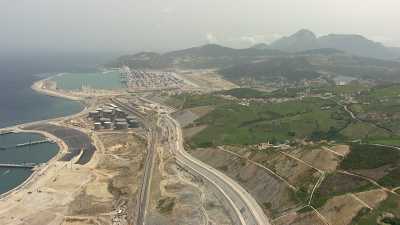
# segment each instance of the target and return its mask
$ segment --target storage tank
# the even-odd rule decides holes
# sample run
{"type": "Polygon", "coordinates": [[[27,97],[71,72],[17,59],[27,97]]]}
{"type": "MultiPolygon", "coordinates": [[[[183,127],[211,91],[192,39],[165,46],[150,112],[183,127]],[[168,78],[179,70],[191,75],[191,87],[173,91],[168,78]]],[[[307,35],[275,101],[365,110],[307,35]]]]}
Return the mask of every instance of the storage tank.
{"type": "Polygon", "coordinates": [[[100,130],[102,128],[102,124],[100,122],[96,122],[95,124],[94,122],[94,130],[100,130]]]}
{"type": "Polygon", "coordinates": [[[104,122],[104,128],[107,129],[111,129],[112,127],[112,122],[104,122]]]}
{"type": "Polygon", "coordinates": [[[99,113],[98,111],[90,111],[89,113],[89,117],[92,118],[98,117],[99,113]]]}
{"type": "Polygon", "coordinates": [[[129,119],[128,124],[130,128],[135,128],[139,127],[139,123],[136,119],[134,120],[130,120],[129,119]]]}
{"type": "Polygon", "coordinates": [[[120,109],[116,109],[115,112],[117,118],[125,118],[126,116],[125,112],[120,109]]]}
{"type": "Polygon", "coordinates": [[[122,122],[127,122],[127,120],[122,118],[117,118],[116,120],[115,118],[115,123],[122,122]]]}
{"type": "Polygon", "coordinates": [[[103,116],[102,111],[104,109],[100,108],[97,108],[96,111],[97,111],[99,116],[102,117],[103,116]]]}
{"type": "Polygon", "coordinates": [[[128,123],[124,122],[117,122],[116,125],[115,129],[116,128],[118,130],[123,130],[128,128],[128,123]]]}
{"type": "Polygon", "coordinates": [[[111,119],[109,118],[100,118],[100,120],[99,120],[103,126],[105,123],[106,122],[111,122],[111,119]]]}
{"type": "Polygon", "coordinates": [[[136,117],[134,116],[130,115],[125,118],[129,121],[132,120],[136,120],[136,117]]]}

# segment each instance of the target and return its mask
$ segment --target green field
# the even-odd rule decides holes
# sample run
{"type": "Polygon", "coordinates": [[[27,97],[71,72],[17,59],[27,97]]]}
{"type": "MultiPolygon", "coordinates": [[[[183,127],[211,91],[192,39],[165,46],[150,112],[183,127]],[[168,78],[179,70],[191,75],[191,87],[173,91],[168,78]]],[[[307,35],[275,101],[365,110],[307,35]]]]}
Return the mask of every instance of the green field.
{"type": "Polygon", "coordinates": [[[167,104],[176,108],[185,109],[202,106],[218,106],[232,103],[232,101],[224,99],[220,97],[210,94],[203,95],[181,94],[182,95],[177,95],[172,97],[167,100],[166,104],[167,104]]]}
{"type": "Polygon", "coordinates": [[[333,197],[341,195],[348,193],[354,193],[369,190],[376,188],[375,186],[368,181],[364,179],[340,173],[333,173],[328,175],[321,184],[320,186],[314,194],[311,204],[313,206],[316,208],[323,206],[327,201],[333,197]]]}
{"type": "Polygon", "coordinates": [[[333,138],[338,135],[338,131],[347,125],[349,119],[346,113],[338,106],[334,103],[330,101],[317,98],[307,98],[302,100],[292,101],[276,104],[252,104],[249,106],[243,106],[236,103],[232,103],[219,105],[216,109],[204,117],[195,122],[199,125],[208,125],[208,127],[197,135],[191,140],[191,144],[196,147],[212,146],[226,144],[252,144],[269,141],[274,142],[283,142],[295,138],[310,138],[314,139],[329,138],[333,138]]]}
{"type": "Polygon", "coordinates": [[[221,94],[228,95],[230,95],[237,98],[264,98],[269,96],[270,94],[267,92],[259,91],[255,89],[247,88],[235,88],[237,89],[233,89],[226,91],[222,91],[221,94]]]}
{"type": "Polygon", "coordinates": [[[365,144],[360,144],[353,143],[351,146],[351,150],[350,152],[341,163],[341,168],[351,170],[370,169],[374,169],[382,166],[389,165],[396,165],[400,158],[400,151],[392,148],[386,147],[377,146],[365,144]]]}
{"type": "Polygon", "coordinates": [[[395,218],[391,220],[384,220],[389,222],[391,222],[387,224],[394,225],[398,225],[400,221],[400,199],[399,197],[392,194],[390,194],[388,198],[379,204],[379,206],[373,210],[360,215],[352,222],[352,225],[376,225],[377,223],[378,218],[387,213],[390,213],[395,216],[395,218]]]}

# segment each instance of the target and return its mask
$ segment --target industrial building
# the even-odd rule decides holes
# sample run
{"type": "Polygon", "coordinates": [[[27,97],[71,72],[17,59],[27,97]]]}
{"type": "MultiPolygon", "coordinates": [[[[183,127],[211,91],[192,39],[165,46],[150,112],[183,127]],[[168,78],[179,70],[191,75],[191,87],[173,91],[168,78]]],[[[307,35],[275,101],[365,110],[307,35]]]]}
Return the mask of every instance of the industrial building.
{"type": "Polygon", "coordinates": [[[130,128],[138,128],[140,124],[135,116],[129,115],[121,109],[116,106],[117,105],[112,104],[108,104],[98,108],[94,111],[89,112],[89,117],[94,123],[94,130],[109,129],[124,130],[130,128]]]}

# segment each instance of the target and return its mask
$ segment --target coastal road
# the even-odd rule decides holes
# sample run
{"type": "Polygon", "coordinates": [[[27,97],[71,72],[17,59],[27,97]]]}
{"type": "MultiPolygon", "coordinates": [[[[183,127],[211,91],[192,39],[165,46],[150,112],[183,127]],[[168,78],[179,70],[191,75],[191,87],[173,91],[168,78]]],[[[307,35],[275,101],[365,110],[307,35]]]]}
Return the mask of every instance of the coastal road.
{"type": "MultiPolygon", "coordinates": [[[[232,212],[230,213],[235,224],[246,225],[267,225],[271,224],[261,208],[255,200],[246,190],[233,180],[214,168],[196,159],[186,152],[183,147],[183,137],[181,128],[178,122],[172,118],[169,114],[163,112],[154,114],[159,118],[151,123],[156,127],[150,133],[154,132],[159,133],[157,137],[166,137],[166,140],[171,142],[169,146],[171,146],[170,152],[175,156],[178,164],[203,178],[216,188],[229,205],[232,212]],[[161,129],[160,124],[164,125],[166,129],[161,129]],[[173,132],[164,132],[167,130],[173,132]]],[[[139,206],[140,214],[137,218],[139,223],[135,225],[145,224],[145,213],[148,202],[148,194],[145,193],[149,189],[151,174],[151,169],[149,168],[149,174],[144,176],[144,181],[141,192],[141,198],[139,206]]],[[[155,148],[150,146],[148,154],[148,157],[154,157],[155,148]]],[[[131,111],[136,111],[134,107],[127,106],[123,107],[120,103],[120,106],[131,111]]],[[[154,108],[164,108],[160,106],[154,108]]],[[[146,165],[147,166],[151,167],[152,164],[146,165]]],[[[148,102],[141,100],[145,103],[148,102]]]]}

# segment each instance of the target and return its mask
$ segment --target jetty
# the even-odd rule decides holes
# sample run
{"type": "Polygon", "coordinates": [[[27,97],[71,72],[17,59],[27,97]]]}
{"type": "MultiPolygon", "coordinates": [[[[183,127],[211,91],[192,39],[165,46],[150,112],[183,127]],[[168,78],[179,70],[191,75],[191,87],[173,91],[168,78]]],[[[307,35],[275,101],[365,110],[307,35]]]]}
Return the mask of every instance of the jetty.
{"type": "Polygon", "coordinates": [[[5,131],[0,131],[0,135],[12,134],[15,133],[14,131],[10,130],[3,130],[5,131]]]}
{"type": "Polygon", "coordinates": [[[32,145],[34,145],[46,143],[54,143],[54,141],[50,139],[42,139],[44,140],[33,141],[19,144],[15,146],[15,147],[19,148],[17,147],[22,147],[32,145]]]}
{"type": "Polygon", "coordinates": [[[13,148],[19,148],[27,146],[36,145],[46,143],[55,143],[55,141],[50,139],[42,139],[44,140],[32,141],[28,142],[15,145],[16,146],[0,146],[0,150],[5,150],[13,148]]]}
{"type": "Polygon", "coordinates": [[[35,168],[36,164],[34,163],[28,163],[14,164],[10,164],[4,163],[6,164],[0,163],[0,168],[22,168],[31,169],[35,168]]]}

